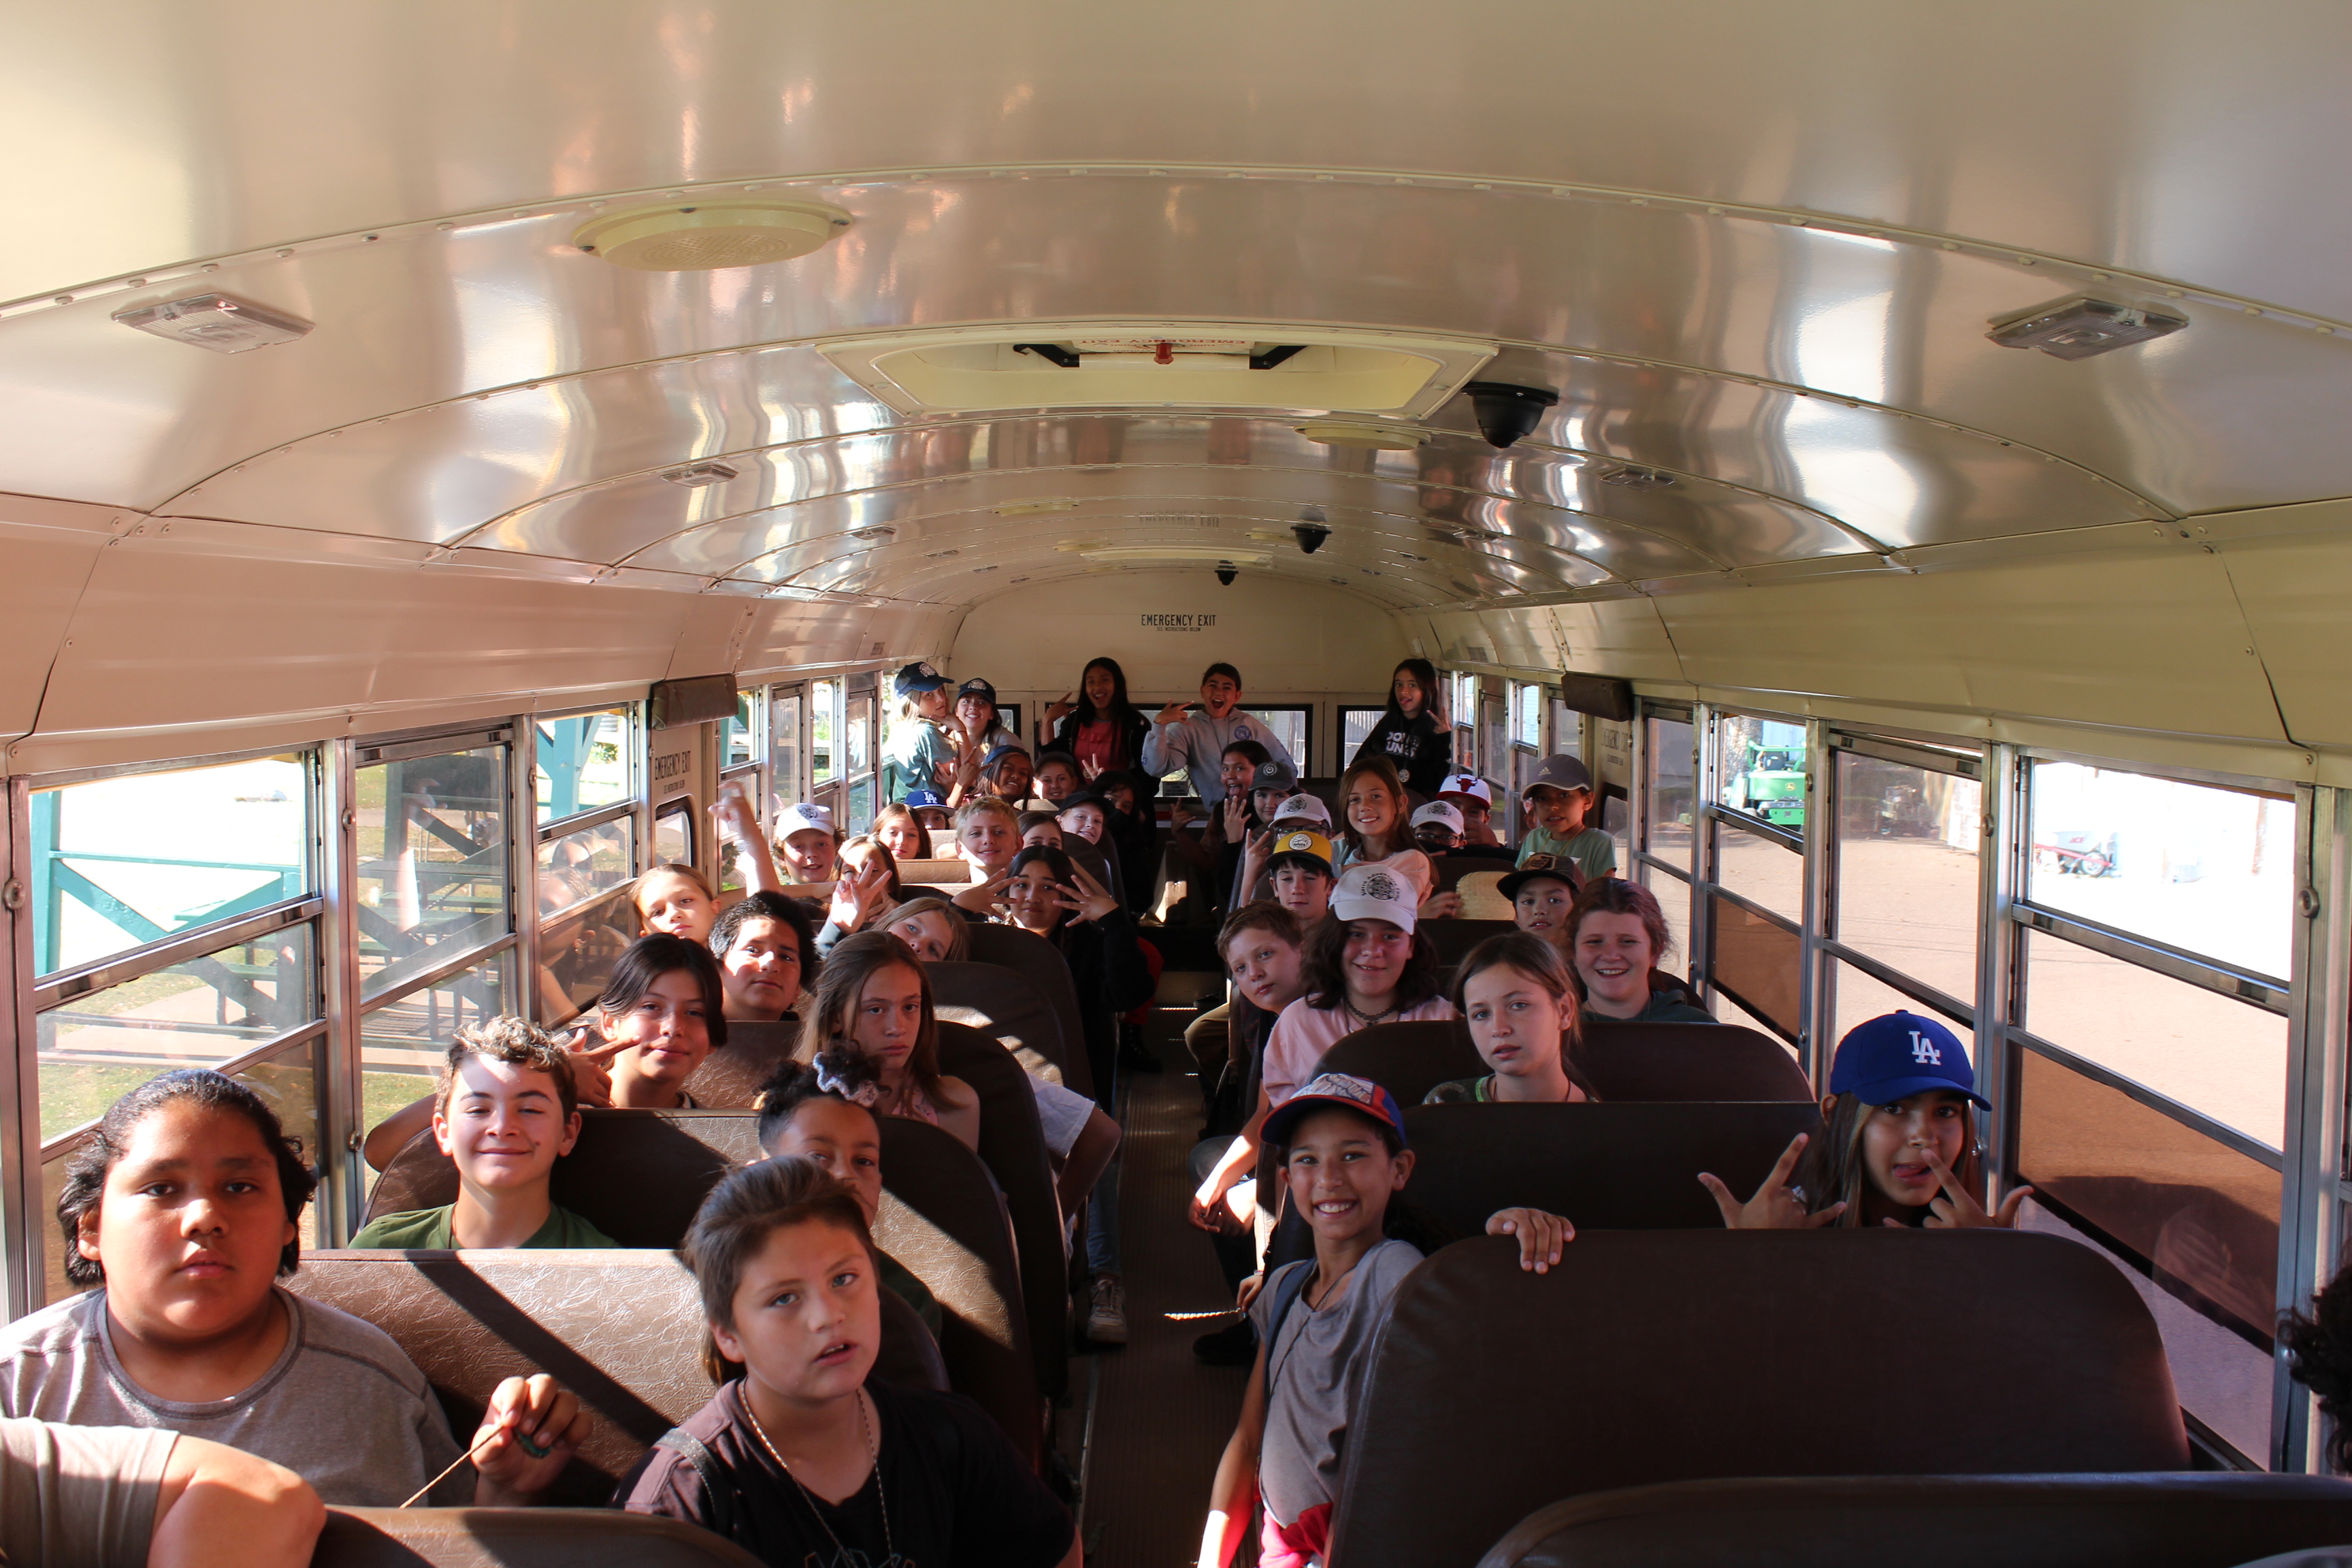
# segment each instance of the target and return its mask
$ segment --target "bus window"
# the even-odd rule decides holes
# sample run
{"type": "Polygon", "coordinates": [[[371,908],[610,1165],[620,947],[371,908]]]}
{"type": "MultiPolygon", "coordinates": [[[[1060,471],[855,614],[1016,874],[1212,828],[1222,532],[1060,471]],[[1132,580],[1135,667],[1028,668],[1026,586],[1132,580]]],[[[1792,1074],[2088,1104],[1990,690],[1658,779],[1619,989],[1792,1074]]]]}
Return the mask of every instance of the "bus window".
{"type": "Polygon", "coordinates": [[[1714,823],[1717,883],[1722,887],[1792,921],[1802,921],[1803,859],[1801,851],[1777,837],[1744,828],[1722,818],[1714,823]]]}
{"type": "Polygon", "coordinates": [[[1647,792],[1647,850],[1686,869],[1692,863],[1693,830],[1694,729],[1687,719],[1651,715],[1644,719],[1646,752],[1644,787],[1647,792]]]}
{"type": "Polygon", "coordinates": [[[1339,764],[1341,773],[1352,763],[1357,752],[1377,726],[1386,711],[1383,706],[1341,705],[1339,710],[1341,736],[1339,764]]]}
{"type": "Polygon", "coordinates": [[[1833,934],[1840,942],[1958,998],[1973,997],[1977,984],[1982,791],[1976,780],[1850,752],[1834,755],[1836,899],[1833,934]]]}
{"type": "Polygon", "coordinates": [[[630,799],[629,773],[631,706],[536,721],[535,774],[538,823],[543,825],[630,799]]]}
{"type": "Polygon", "coordinates": [[[499,744],[373,763],[356,770],[361,988],[366,997],[383,995],[439,968],[460,952],[508,935],[506,746],[499,744]]]}

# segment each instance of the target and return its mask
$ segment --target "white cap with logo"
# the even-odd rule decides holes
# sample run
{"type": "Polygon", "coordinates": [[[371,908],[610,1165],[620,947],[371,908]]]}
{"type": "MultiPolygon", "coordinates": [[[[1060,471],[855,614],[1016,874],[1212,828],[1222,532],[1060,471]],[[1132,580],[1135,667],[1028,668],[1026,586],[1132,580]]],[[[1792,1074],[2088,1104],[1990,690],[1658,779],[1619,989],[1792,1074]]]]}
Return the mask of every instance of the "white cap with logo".
{"type": "Polygon", "coordinates": [[[1458,835],[1465,831],[1464,818],[1457,807],[1443,800],[1437,800],[1420,807],[1412,815],[1409,826],[1414,829],[1429,824],[1441,826],[1452,833],[1458,835]]]}
{"type": "Polygon", "coordinates": [[[1385,865],[1375,863],[1350,867],[1341,873],[1330,897],[1329,912],[1340,921],[1366,919],[1384,920],[1409,933],[1415,930],[1418,904],[1414,884],[1385,865]]]}
{"type": "Polygon", "coordinates": [[[1328,832],[1331,823],[1328,806],[1318,797],[1307,793],[1289,796],[1276,807],[1270,826],[1303,821],[1314,823],[1328,832]]]}
{"type": "Polygon", "coordinates": [[[831,810],[826,806],[812,804],[795,804],[780,814],[774,837],[780,841],[797,832],[814,830],[831,835],[835,831],[831,810]]]}
{"type": "Polygon", "coordinates": [[[1485,779],[1472,773],[1457,772],[1449,774],[1442,781],[1436,793],[1439,797],[1458,796],[1473,799],[1490,808],[1493,803],[1492,787],[1485,779]]]}

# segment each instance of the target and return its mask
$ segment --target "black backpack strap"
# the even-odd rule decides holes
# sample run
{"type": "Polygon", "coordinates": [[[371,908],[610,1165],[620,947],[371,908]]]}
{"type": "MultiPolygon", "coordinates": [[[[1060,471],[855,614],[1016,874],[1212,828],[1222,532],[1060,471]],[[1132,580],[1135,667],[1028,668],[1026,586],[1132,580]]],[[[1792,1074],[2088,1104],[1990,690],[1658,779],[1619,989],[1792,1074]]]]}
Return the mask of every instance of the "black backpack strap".
{"type": "Polygon", "coordinates": [[[704,1485],[707,1514],[703,1526],[726,1539],[732,1539],[734,1480],[730,1471],[700,1440],[679,1428],[672,1428],[656,1440],[656,1446],[678,1454],[693,1467],[704,1485]]]}
{"type": "Polygon", "coordinates": [[[1283,1268],[1267,1288],[1272,1292],[1267,1329],[1263,1341],[1266,1352],[1266,1375],[1268,1385],[1262,1391],[1270,1402],[1273,1368],[1273,1351],[1287,1316],[1297,1301],[1317,1269],[1312,1258],[1283,1268]]]}

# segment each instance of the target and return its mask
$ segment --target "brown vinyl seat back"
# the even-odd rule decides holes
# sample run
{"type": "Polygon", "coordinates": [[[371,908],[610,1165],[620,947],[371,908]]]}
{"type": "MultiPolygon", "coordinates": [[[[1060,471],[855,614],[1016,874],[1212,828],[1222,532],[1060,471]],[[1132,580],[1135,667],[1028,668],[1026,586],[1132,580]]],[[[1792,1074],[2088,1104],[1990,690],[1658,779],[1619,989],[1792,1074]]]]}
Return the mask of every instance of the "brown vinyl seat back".
{"type": "Polygon", "coordinates": [[[1469,1568],[1523,1518],[1555,1500],[1664,1481],[1753,1476],[1952,1475],[2186,1469],[2189,1455],[2163,1344],[2146,1305],[2112,1263],[2085,1247],[2053,1237],[2011,1230],[1823,1229],[1787,1231],[1581,1231],[1547,1275],[1520,1270],[1515,1240],[1481,1237],[1445,1248],[1413,1272],[1398,1290],[1350,1424],[1331,1552],[1334,1568],[1469,1568]],[[1926,1417],[1887,1423],[1889,1389],[1917,1386],[1924,1375],[1949,1393],[1926,1417]]]}
{"type": "MultiPolygon", "coordinates": [[[[1007,968],[1034,984],[1060,1022],[1062,1037],[1067,1047],[1065,1058],[1066,1073],[1074,1059],[1078,1072],[1087,1075],[1085,1036],[1079,1001],[1068,963],[1052,942],[1035,933],[1013,926],[973,922],[968,928],[971,961],[1007,968]]],[[[1082,1085],[1071,1084],[1081,1092],[1093,1093],[1090,1075],[1082,1085]]]]}
{"type": "MultiPolygon", "coordinates": [[[[572,1153],[557,1161],[551,1178],[551,1201],[580,1215],[625,1247],[674,1248],[682,1239],[702,1201],[730,1168],[761,1158],[753,1118],[739,1110],[583,1110],[581,1136],[572,1153]]],[[[457,1172],[426,1130],[409,1141],[379,1176],[368,1201],[367,1218],[454,1203],[458,1192],[457,1172]]]]}
{"type": "Polygon", "coordinates": [[[1447,970],[1445,984],[1450,986],[1452,970],[1480,942],[1490,937],[1509,932],[1517,928],[1510,919],[1433,919],[1419,924],[1419,930],[1428,935],[1440,961],[1447,970]]]}
{"type": "MultiPolygon", "coordinates": [[[[1811,1102],[1644,1104],[1601,1102],[1570,1104],[1454,1104],[1407,1107],[1405,1127],[1417,1161],[1405,1195],[1457,1237],[1477,1236],[1492,1213],[1507,1206],[1531,1206],[1567,1216],[1580,1230],[1721,1230],[1721,1210],[1696,1177],[1701,1171],[1717,1175],[1742,1197],[1754,1191],[1799,1132],[1819,1133],[1821,1116],[1811,1102]]],[[[1276,1263],[1312,1256],[1313,1236],[1295,1207],[1282,1214],[1269,1256],[1276,1263]]]]}
{"type": "MultiPolygon", "coordinates": [[[[698,1359],[704,1322],[696,1282],[673,1256],[654,1250],[498,1250],[460,1252],[321,1251],[306,1254],[286,1284],[299,1294],[358,1316],[390,1334],[430,1382],[461,1443],[472,1436],[497,1385],[506,1377],[546,1373],[576,1395],[596,1422],[591,1436],[551,1491],[550,1501],[593,1508],[607,1501],[614,1486],[654,1440],[706,1404],[714,1391],[698,1359]]],[[[911,1308],[886,1291],[877,1376],[903,1386],[939,1388],[948,1384],[940,1351],[911,1308]]]]}
{"type": "Polygon", "coordinates": [[[1568,1500],[1530,1514],[1487,1552],[1479,1568],[1740,1568],[1752,1564],[1805,1564],[1809,1568],[1878,1568],[1896,1556],[1908,1568],[2227,1568],[2286,1552],[2352,1542],[2352,1481],[2310,1476],[2160,1472],[2120,1475],[1956,1476],[1708,1480],[1636,1488],[1568,1500]]]}
{"type": "Polygon", "coordinates": [[[782,1063],[792,1058],[800,1038],[801,1025],[796,1022],[755,1023],[729,1021],[727,1045],[714,1049],[685,1084],[684,1090],[701,1108],[734,1110],[753,1109],[760,1089],[782,1063]]]}
{"type": "Polygon", "coordinates": [[[1039,1388],[1056,1398],[1067,1384],[1068,1294],[1062,1214],[1030,1080],[1015,1057],[994,1038],[965,1025],[942,1020],[938,1025],[940,1071],[964,1079],[980,1096],[982,1110],[979,1153],[1001,1189],[1019,1252],[1021,1282],[1039,1388]]]}
{"type": "Polygon", "coordinates": [[[1454,889],[1464,876],[1484,872],[1507,873],[1514,868],[1515,858],[1509,849],[1470,847],[1432,857],[1432,865],[1436,878],[1435,888],[1441,891],[1454,889]]]}
{"type": "Polygon", "coordinates": [[[312,1568],[758,1568],[760,1559],[719,1535],[681,1521],[599,1508],[415,1509],[331,1509],[311,1559],[312,1568]]]}
{"type": "Polygon", "coordinates": [[[950,1384],[987,1409],[1030,1462],[1037,1460],[1039,1391],[1018,1256],[1002,1204],[981,1159],[952,1134],[926,1122],[892,1117],[880,1119],[886,1193],[874,1229],[876,1243],[923,1282],[943,1309],[940,1347],[950,1384]]]}
{"type": "Polygon", "coordinates": [[[1342,1037],[1322,1055],[1309,1077],[1339,1072],[1369,1079],[1389,1089],[1402,1106],[1417,1106],[1436,1085],[1451,1080],[1485,1074],[1487,1070],[1472,1042],[1466,1024],[1457,1019],[1401,1022],[1374,1025],[1342,1037]]]}
{"type": "Polygon", "coordinates": [[[970,1026],[992,1036],[1014,1053],[1026,1071],[1092,1099],[1092,1085],[1082,1038],[1074,1049],[1064,1035],[1061,1017],[1033,979],[1003,964],[976,962],[938,961],[926,963],[939,1018],[970,1026]]]}
{"type": "Polygon", "coordinates": [[[1636,1023],[1587,1020],[1573,1058],[1604,1100],[1614,1101],[1748,1100],[1816,1100],[1812,1089],[1792,1055],[1776,1039],[1745,1026],[1700,1023],[1636,1023]]]}

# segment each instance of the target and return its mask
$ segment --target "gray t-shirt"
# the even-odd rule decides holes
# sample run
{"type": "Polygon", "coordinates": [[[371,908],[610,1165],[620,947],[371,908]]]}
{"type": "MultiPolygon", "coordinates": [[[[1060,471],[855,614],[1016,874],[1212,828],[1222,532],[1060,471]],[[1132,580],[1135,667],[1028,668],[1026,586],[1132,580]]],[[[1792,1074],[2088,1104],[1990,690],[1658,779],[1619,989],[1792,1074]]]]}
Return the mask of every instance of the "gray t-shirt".
{"type": "MultiPolygon", "coordinates": [[[[94,1426],[163,1428],[212,1440],[278,1463],[302,1476],[327,1503],[342,1506],[396,1507],[458,1458],[460,1451],[426,1380],[388,1335],[356,1317],[280,1289],[275,1294],[290,1317],[286,1347],[254,1385],[226,1399],[192,1404],[158,1399],[133,1383],[115,1356],[101,1289],[53,1305],[0,1329],[0,1415],[94,1426]]],[[[473,1499],[473,1476],[462,1469],[439,1484],[426,1500],[435,1506],[465,1506],[473,1499]]]]}
{"type": "Polygon", "coordinates": [[[1410,1243],[1392,1239],[1378,1244],[1360,1259],[1339,1297],[1318,1310],[1309,1309],[1303,1293],[1293,1303],[1277,1337],[1268,1339],[1277,1286],[1289,1272],[1316,1268],[1312,1259],[1285,1266],[1271,1275],[1248,1310],[1261,1343],[1271,1343],[1267,1356],[1269,1395],[1258,1473],[1265,1505],[1277,1521],[1288,1526],[1315,1505],[1334,1502],[1342,1467],[1346,1435],[1360,1388],[1369,1373],[1369,1352],[1402,1281],[1423,1258],[1410,1243]]]}
{"type": "Polygon", "coordinates": [[[94,1428],[12,1418],[0,1420],[0,1564],[22,1568],[143,1568],[149,1552],[163,1477],[178,1434],[151,1429],[94,1428]]]}

